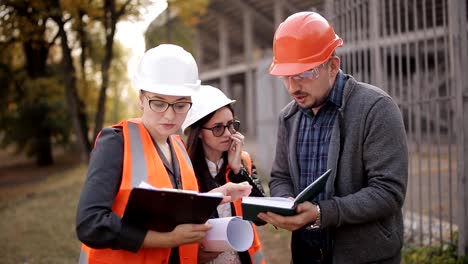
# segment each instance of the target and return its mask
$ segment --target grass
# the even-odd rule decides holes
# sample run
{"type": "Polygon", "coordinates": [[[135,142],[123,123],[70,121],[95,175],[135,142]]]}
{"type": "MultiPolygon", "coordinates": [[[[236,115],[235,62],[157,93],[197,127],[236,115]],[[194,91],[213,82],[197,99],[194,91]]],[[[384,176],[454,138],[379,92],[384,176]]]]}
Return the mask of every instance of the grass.
{"type": "MultiPolygon", "coordinates": [[[[29,173],[31,181],[0,186],[0,240],[4,242],[0,248],[1,263],[7,264],[28,263],[78,263],[80,243],[75,236],[75,217],[77,204],[86,173],[86,165],[76,166],[60,164],[54,168],[42,169],[20,165],[8,167],[16,173],[8,173],[3,166],[2,175],[3,179],[10,178],[27,178],[29,173]],[[67,170],[62,169],[68,166],[67,170]]],[[[275,264],[290,263],[290,232],[283,230],[276,230],[270,225],[258,227],[267,264],[275,264]]],[[[441,251],[440,248],[416,248],[405,248],[403,252],[403,263],[407,264],[414,263],[468,263],[466,258],[456,258],[454,249],[441,251]]],[[[263,178],[263,184],[267,188],[267,180],[263,178]]]]}
{"type": "MultiPolygon", "coordinates": [[[[25,184],[11,186],[0,190],[0,241],[4,241],[0,249],[1,263],[6,264],[29,263],[78,263],[80,243],[77,239],[75,233],[75,220],[76,208],[86,173],[86,167],[82,165],[52,174],[44,179],[25,184]]],[[[269,264],[289,263],[290,257],[290,250],[289,243],[290,233],[284,230],[276,230],[270,225],[258,227],[259,234],[263,245],[265,257],[269,264]]],[[[36,172],[31,170],[32,174],[36,172]]]]}
{"type": "MultiPolygon", "coordinates": [[[[75,219],[76,207],[85,177],[86,171],[86,165],[80,166],[71,166],[66,170],[59,166],[55,167],[56,173],[52,168],[45,171],[33,167],[28,170],[23,166],[19,166],[22,174],[31,174],[35,179],[29,183],[13,184],[5,188],[0,186],[0,240],[4,242],[0,249],[1,263],[8,264],[26,263],[30,264],[37,263],[78,263],[80,243],[75,236],[75,219]],[[47,177],[40,178],[37,176],[47,174],[47,177]]],[[[275,264],[290,263],[290,232],[283,230],[276,230],[270,225],[258,227],[267,264],[275,264]]],[[[414,263],[468,263],[467,258],[456,258],[454,248],[441,250],[437,248],[405,248],[403,252],[403,263],[407,264],[414,263]]],[[[265,178],[262,183],[266,185],[265,178]]]]}
{"type": "Polygon", "coordinates": [[[74,228],[76,208],[85,173],[84,165],[57,175],[53,175],[42,182],[33,184],[28,191],[21,193],[11,192],[9,199],[3,199],[0,203],[0,240],[4,242],[4,246],[0,247],[0,254],[4,263],[77,263],[80,244],[76,238],[74,228]]]}
{"type": "Polygon", "coordinates": [[[460,257],[457,256],[457,248],[455,244],[445,244],[441,247],[408,247],[403,249],[403,256],[402,263],[405,264],[464,264],[468,264],[468,256],[460,257]]]}

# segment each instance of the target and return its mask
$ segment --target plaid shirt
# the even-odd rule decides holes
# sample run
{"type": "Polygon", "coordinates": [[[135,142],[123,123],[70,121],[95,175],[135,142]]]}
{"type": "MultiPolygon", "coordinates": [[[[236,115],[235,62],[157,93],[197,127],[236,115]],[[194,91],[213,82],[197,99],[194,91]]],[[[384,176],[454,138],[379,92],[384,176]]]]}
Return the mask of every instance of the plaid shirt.
{"type": "MultiPolygon", "coordinates": [[[[328,152],[331,136],[333,126],[338,114],[338,109],[341,107],[343,91],[347,79],[340,69],[334,85],[331,91],[328,100],[315,116],[311,109],[300,109],[301,113],[298,131],[298,139],[296,143],[296,148],[300,173],[299,180],[299,190],[300,192],[327,170],[328,152]]],[[[321,200],[325,197],[322,192],[315,200],[321,200]]]]}

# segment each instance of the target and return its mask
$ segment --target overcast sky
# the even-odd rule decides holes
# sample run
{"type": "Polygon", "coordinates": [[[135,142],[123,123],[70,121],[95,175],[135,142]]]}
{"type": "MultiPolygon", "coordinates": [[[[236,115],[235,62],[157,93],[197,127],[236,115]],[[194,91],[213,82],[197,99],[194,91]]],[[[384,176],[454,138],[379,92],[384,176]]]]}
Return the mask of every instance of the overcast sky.
{"type": "Polygon", "coordinates": [[[116,39],[122,43],[122,44],[132,53],[128,55],[129,59],[127,66],[128,71],[128,75],[130,79],[133,74],[138,63],[144,52],[145,46],[144,33],[149,24],[167,7],[167,0],[153,0],[151,5],[142,11],[143,17],[141,21],[133,22],[120,22],[117,24],[116,39]]]}

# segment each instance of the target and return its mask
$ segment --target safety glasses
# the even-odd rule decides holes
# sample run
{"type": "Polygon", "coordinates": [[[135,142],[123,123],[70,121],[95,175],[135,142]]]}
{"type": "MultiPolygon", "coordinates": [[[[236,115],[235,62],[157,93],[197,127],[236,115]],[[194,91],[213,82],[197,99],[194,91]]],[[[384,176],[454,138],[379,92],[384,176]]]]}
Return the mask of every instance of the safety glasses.
{"type": "Polygon", "coordinates": [[[240,126],[240,121],[236,120],[232,120],[234,121],[230,122],[226,125],[219,124],[214,126],[210,128],[204,127],[202,127],[202,129],[211,130],[213,135],[216,137],[219,137],[223,135],[225,131],[226,127],[230,133],[233,134],[237,132],[240,126]]]}
{"type": "Polygon", "coordinates": [[[312,80],[316,80],[319,78],[320,74],[320,70],[326,65],[328,61],[316,67],[296,75],[286,76],[280,76],[281,79],[285,81],[286,81],[290,78],[295,81],[312,80]]]}

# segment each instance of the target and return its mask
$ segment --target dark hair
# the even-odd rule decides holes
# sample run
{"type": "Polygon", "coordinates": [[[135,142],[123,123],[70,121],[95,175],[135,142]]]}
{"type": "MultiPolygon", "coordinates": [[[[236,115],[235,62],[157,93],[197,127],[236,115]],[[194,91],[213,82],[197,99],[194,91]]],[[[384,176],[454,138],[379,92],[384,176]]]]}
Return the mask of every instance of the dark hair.
{"type": "MultiPolygon", "coordinates": [[[[193,168],[201,191],[206,192],[216,187],[210,184],[212,177],[209,172],[205,159],[203,144],[199,136],[202,129],[206,124],[214,115],[218,110],[223,108],[220,108],[215,111],[207,115],[196,122],[187,128],[188,133],[186,143],[187,151],[193,165],[193,168]]],[[[235,117],[234,110],[232,106],[229,104],[223,107],[228,108],[235,117]]],[[[226,165],[227,153],[225,152],[222,157],[224,160],[226,165]]],[[[224,169],[220,170],[224,172],[224,169]]],[[[222,166],[225,168],[226,166],[222,166]]]]}

